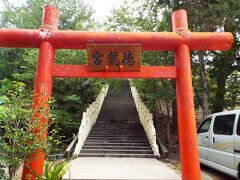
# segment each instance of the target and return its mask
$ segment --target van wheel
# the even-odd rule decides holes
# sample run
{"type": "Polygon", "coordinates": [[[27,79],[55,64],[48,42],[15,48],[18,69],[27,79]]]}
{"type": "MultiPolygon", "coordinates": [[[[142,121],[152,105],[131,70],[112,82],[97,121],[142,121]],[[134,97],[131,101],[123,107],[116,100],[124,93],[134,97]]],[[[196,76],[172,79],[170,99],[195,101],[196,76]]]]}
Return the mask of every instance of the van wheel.
{"type": "Polygon", "coordinates": [[[201,163],[200,164],[200,169],[202,170],[206,169],[207,166],[201,163]]]}
{"type": "Polygon", "coordinates": [[[238,165],[238,178],[236,179],[240,180],[240,162],[238,165]]]}

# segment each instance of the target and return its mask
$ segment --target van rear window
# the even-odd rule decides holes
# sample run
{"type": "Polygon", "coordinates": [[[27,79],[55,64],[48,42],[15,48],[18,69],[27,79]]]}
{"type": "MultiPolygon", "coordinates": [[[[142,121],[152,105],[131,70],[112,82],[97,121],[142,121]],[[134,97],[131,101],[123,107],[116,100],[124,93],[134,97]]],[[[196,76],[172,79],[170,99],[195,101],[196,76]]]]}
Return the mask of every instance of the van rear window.
{"type": "Polygon", "coordinates": [[[226,115],[216,116],[215,119],[213,129],[214,134],[225,135],[231,135],[233,134],[233,130],[235,118],[236,115],[234,114],[229,114],[231,115],[226,115]]]}

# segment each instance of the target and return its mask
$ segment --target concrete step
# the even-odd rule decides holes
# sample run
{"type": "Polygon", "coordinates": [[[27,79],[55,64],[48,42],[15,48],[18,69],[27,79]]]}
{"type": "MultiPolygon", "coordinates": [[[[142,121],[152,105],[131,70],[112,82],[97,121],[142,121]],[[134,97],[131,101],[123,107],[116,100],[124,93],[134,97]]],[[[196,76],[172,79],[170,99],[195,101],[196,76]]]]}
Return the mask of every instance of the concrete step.
{"type": "Polygon", "coordinates": [[[135,130],[121,129],[91,129],[90,133],[97,133],[95,134],[100,133],[104,133],[119,134],[129,134],[127,133],[132,134],[139,133],[143,134],[141,133],[145,134],[145,131],[143,129],[139,130],[135,130]]]}
{"type": "Polygon", "coordinates": [[[123,149],[138,150],[151,150],[151,149],[149,145],[141,146],[108,146],[100,145],[102,146],[92,145],[84,145],[83,149],[123,149]]]}
{"type": "Polygon", "coordinates": [[[105,137],[101,136],[89,136],[88,135],[87,140],[126,140],[133,141],[138,140],[143,141],[147,141],[147,138],[145,137],[138,137],[122,136],[103,136],[105,137]]]}
{"type": "Polygon", "coordinates": [[[90,131],[89,135],[98,135],[96,136],[101,135],[105,135],[103,134],[115,136],[116,134],[116,136],[119,135],[124,136],[133,135],[137,135],[135,136],[139,135],[143,135],[147,136],[146,135],[144,131],[140,132],[128,132],[122,131],[124,132],[117,131],[119,132],[113,131],[92,131],[94,130],[90,131]]]}
{"type": "Polygon", "coordinates": [[[85,145],[88,146],[88,145],[93,146],[149,146],[149,147],[151,146],[147,143],[136,143],[132,142],[122,143],[123,142],[117,143],[113,143],[115,142],[110,143],[102,141],[103,142],[92,142],[86,141],[84,145],[85,147],[85,145]]]}
{"type": "Polygon", "coordinates": [[[109,121],[109,120],[105,122],[99,122],[96,124],[94,124],[98,127],[107,127],[105,126],[111,127],[111,124],[113,124],[113,127],[135,127],[137,128],[142,127],[142,124],[139,123],[135,124],[137,123],[132,123],[128,121],[121,121],[123,122],[119,121],[120,122],[113,121],[109,121]],[[106,126],[104,125],[105,123],[106,125],[106,126]]]}
{"type": "Polygon", "coordinates": [[[103,124],[124,124],[133,126],[137,125],[137,126],[141,125],[141,123],[136,121],[135,119],[133,122],[132,118],[129,118],[125,120],[115,120],[117,119],[113,120],[109,119],[103,121],[103,120],[96,121],[98,122],[96,123],[100,125],[103,124]]]}
{"type": "Polygon", "coordinates": [[[103,154],[97,153],[95,154],[81,153],[80,152],[79,157],[120,157],[135,158],[154,158],[154,155],[152,154],[103,154]]]}
{"type": "Polygon", "coordinates": [[[144,132],[144,128],[143,127],[139,128],[135,128],[123,127],[94,127],[90,130],[98,131],[102,131],[115,132],[123,132],[121,133],[126,132],[144,132]]]}
{"type": "Polygon", "coordinates": [[[138,131],[142,131],[143,129],[143,127],[128,127],[120,126],[114,127],[116,126],[104,126],[100,127],[96,126],[93,126],[92,129],[96,129],[99,130],[97,129],[102,130],[119,130],[134,131],[132,130],[138,131]]]}
{"type": "Polygon", "coordinates": [[[88,139],[85,141],[90,142],[99,143],[99,142],[114,143],[144,143],[148,144],[148,141],[146,140],[115,140],[111,139],[113,140],[98,139],[88,139]]]}
{"type": "Polygon", "coordinates": [[[94,126],[91,128],[98,129],[109,129],[107,130],[111,129],[109,130],[114,129],[119,129],[134,130],[143,130],[143,126],[142,125],[140,126],[134,126],[120,125],[111,125],[113,126],[109,125],[105,125],[107,126],[101,125],[97,125],[99,126],[94,126]]]}
{"type": "Polygon", "coordinates": [[[132,112],[136,110],[132,108],[128,110],[126,109],[124,109],[125,113],[123,116],[117,116],[117,114],[112,114],[112,110],[113,111],[115,110],[111,108],[112,109],[105,110],[100,112],[106,114],[104,115],[100,114],[98,117],[98,119],[97,123],[102,122],[110,121],[123,122],[123,121],[133,123],[137,123],[141,122],[136,119],[137,116],[138,118],[138,114],[134,112],[132,112]],[[128,116],[125,116],[126,115],[128,116]]]}
{"type": "Polygon", "coordinates": [[[147,138],[145,134],[129,134],[125,135],[121,134],[110,134],[112,133],[106,134],[107,133],[101,134],[93,134],[91,133],[88,137],[94,138],[95,137],[103,137],[101,138],[110,137],[120,137],[118,138],[124,137],[126,137],[135,138],[133,137],[138,138],[147,138]]]}
{"type": "Polygon", "coordinates": [[[94,125],[98,126],[97,125],[101,126],[108,125],[114,125],[118,126],[116,125],[125,126],[131,127],[136,126],[142,126],[140,122],[136,121],[135,122],[133,121],[127,120],[129,121],[119,120],[110,120],[102,121],[104,120],[100,121],[100,120],[94,125]],[[107,122],[110,121],[109,123],[107,122]]]}
{"type": "Polygon", "coordinates": [[[105,126],[109,126],[113,125],[114,126],[129,127],[142,127],[142,125],[139,121],[139,123],[129,123],[118,121],[113,121],[109,123],[102,121],[103,122],[98,122],[93,126],[98,126],[100,127],[105,126]]]}
{"type": "Polygon", "coordinates": [[[140,122],[131,123],[127,123],[124,121],[118,121],[114,120],[116,121],[111,121],[108,123],[104,121],[100,121],[95,124],[95,126],[119,126],[124,127],[122,126],[129,127],[140,127],[142,126],[140,122]]]}
{"type": "Polygon", "coordinates": [[[91,132],[95,131],[93,132],[114,132],[119,133],[117,132],[124,133],[126,132],[127,134],[128,132],[130,133],[137,132],[135,133],[140,132],[144,132],[144,129],[143,128],[139,129],[135,129],[123,128],[93,128],[92,127],[91,132]]]}
{"type": "Polygon", "coordinates": [[[102,153],[109,154],[153,154],[152,150],[139,150],[123,149],[85,149],[85,148],[81,150],[81,153],[100,153],[104,154],[102,153]]]}
{"type": "Polygon", "coordinates": [[[137,135],[135,136],[140,135],[144,135],[146,136],[145,132],[142,130],[142,132],[138,131],[140,132],[129,132],[121,131],[123,132],[119,131],[115,132],[117,131],[100,131],[94,130],[96,131],[91,130],[93,131],[90,131],[89,135],[105,135],[103,134],[115,136],[116,134],[116,136],[119,135],[124,136],[133,135],[137,135]]]}

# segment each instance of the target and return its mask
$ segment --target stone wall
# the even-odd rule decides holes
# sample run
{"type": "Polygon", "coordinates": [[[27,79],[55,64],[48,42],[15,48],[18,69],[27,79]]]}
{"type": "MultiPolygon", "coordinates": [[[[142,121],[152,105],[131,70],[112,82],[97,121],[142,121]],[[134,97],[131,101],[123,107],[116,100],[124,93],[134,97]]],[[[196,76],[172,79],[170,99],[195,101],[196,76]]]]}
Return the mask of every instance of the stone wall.
{"type": "Polygon", "coordinates": [[[144,130],[147,136],[149,143],[150,144],[155,156],[159,158],[160,157],[159,150],[156,140],[156,132],[155,128],[153,124],[153,116],[152,114],[141,99],[136,89],[136,88],[131,85],[131,89],[132,95],[134,99],[137,111],[138,111],[138,113],[140,121],[144,128],[144,130]]]}

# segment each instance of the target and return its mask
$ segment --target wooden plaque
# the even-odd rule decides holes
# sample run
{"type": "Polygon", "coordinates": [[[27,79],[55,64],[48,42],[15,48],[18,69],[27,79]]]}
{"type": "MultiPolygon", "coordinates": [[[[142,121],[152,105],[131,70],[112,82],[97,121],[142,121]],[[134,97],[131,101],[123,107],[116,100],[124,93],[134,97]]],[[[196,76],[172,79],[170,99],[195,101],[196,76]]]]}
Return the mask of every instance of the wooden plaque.
{"type": "Polygon", "coordinates": [[[89,71],[140,71],[141,59],[140,61],[141,55],[141,45],[139,44],[87,44],[88,60],[88,66],[89,71]]]}

